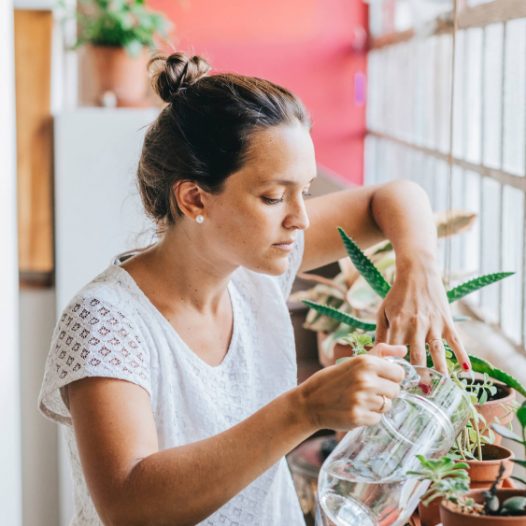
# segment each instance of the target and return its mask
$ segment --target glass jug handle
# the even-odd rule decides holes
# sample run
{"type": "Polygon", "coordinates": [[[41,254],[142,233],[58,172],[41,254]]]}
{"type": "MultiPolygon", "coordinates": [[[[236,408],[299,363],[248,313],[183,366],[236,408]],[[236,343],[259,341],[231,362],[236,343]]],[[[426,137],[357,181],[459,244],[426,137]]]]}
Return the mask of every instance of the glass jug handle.
{"type": "Polygon", "coordinates": [[[420,377],[417,372],[415,368],[407,361],[401,358],[386,357],[385,359],[393,363],[400,365],[404,370],[405,376],[400,385],[402,389],[406,389],[417,386],[420,381],[420,377]]]}

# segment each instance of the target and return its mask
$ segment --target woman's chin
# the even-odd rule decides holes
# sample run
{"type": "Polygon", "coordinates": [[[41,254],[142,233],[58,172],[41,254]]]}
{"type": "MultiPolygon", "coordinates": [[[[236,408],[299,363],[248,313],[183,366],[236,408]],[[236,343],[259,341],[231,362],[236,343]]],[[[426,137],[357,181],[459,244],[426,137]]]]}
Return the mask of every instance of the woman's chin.
{"type": "Polygon", "coordinates": [[[262,262],[253,265],[247,266],[253,271],[274,276],[278,276],[286,272],[289,266],[289,262],[288,258],[284,257],[278,258],[275,257],[270,259],[266,259],[262,262]]]}

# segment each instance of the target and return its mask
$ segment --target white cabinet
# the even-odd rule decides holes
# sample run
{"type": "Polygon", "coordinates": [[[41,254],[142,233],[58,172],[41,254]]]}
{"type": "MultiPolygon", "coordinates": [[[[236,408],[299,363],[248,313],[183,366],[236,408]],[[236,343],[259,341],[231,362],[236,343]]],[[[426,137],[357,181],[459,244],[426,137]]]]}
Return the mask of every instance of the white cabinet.
{"type": "Polygon", "coordinates": [[[74,293],[95,276],[106,268],[114,255],[134,247],[148,244],[154,231],[153,226],[145,217],[136,184],[136,170],[146,128],[156,117],[158,110],[110,109],[87,108],[61,114],[55,120],[55,227],[57,308],[59,313],[74,293]]]}

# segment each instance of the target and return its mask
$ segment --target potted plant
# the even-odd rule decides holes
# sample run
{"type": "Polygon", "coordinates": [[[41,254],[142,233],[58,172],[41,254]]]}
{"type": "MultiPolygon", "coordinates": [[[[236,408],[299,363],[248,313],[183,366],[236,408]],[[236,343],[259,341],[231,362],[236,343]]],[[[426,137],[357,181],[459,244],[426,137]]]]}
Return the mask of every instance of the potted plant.
{"type": "Polygon", "coordinates": [[[77,39],[73,48],[85,46],[95,102],[101,104],[105,98],[114,97],[117,106],[140,106],[145,105],[147,90],[147,64],[152,50],[156,48],[159,41],[167,38],[170,24],[163,14],[153,11],[146,7],[144,0],[78,0],[77,8],[73,16],[77,23],[77,39]]]}
{"type": "Polygon", "coordinates": [[[429,481],[429,486],[424,494],[421,498],[418,510],[420,519],[422,526],[433,526],[439,523],[440,519],[439,510],[440,503],[443,498],[447,498],[455,501],[459,495],[467,493],[469,490],[470,479],[467,471],[468,465],[460,461],[458,456],[453,454],[449,454],[439,459],[427,459],[421,455],[416,456],[421,464],[421,469],[417,471],[412,471],[407,474],[413,476],[422,481],[429,481]]]}
{"type": "MultiPolygon", "coordinates": [[[[314,282],[315,286],[310,289],[297,292],[291,297],[299,301],[308,300],[327,305],[360,319],[373,319],[382,299],[370,286],[365,278],[353,264],[351,259],[345,258],[339,261],[340,273],[332,279],[308,273],[304,273],[299,276],[304,280],[314,282]]],[[[324,365],[328,365],[334,361],[333,353],[345,353],[340,344],[348,344],[345,338],[349,333],[349,327],[335,319],[323,315],[314,309],[310,309],[307,314],[304,327],[317,333],[320,362],[324,365]]],[[[476,218],[475,213],[460,210],[447,213],[437,213],[435,219],[437,234],[440,238],[458,234],[470,228],[476,218]]],[[[393,283],[395,276],[395,258],[392,244],[388,241],[384,241],[370,248],[364,253],[382,274],[389,283],[393,283]]]]}
{"type": "MultiPolygon", "coordinates": [[[[321,304],[308,299],[302,301],[318,314],[338,323],[337,339],[343,341],[356,338],[356,335],[369,335],[370,343],[374,343],[374,333],[377,325],[372,321],[364,320],[328,304],[321,304]]],[[[349,257],[357,271],[379,297],[383,299],[391,289],[391,285],[376,266],[349,236],[339,227],[339,232],[349,257]]],[[[514,274],[513,272],[500,272],[480,276],[469,280],[447,291],[448,302],[453,303],[474,292],[514,274]]],[[[470,355],[470,359],[473,372],[482,374],[513,389],[526,397],[526,388],[513,376],[495,367],[487,361],[476,356],[470,355]]],[[[460,369],[456,358],[449,348],[447,357],[450,369],[460,369]]]]}
{"type": "MultiPolygon", "coordinates": [[[[471,491],[464,494],[457,495],[455,502],[446,496],[440,505],[440,516],[444,526],[475,526],[490,525],[494,526],[507,525],[513,525],[522,526],[526,525],[526,489],[499,489],[499,484],[504,474],[505,469],[502,465],[497,477],[489,490],[483,491],[471,491]]],[[[494,430],[503,436],[518,443],[524,447],[526,457],[526,402],[515,412],[522,431],[520,436],[516,435],[507,428],[497,424],[493,425],[494,430]]],[[[514,463],[526,467],[526,459],[513,459],[514,463]]],[[[526,481],[519,477],[512,477],[525,485],[526,481]]]]}
{"type": "MultiPolygon", "coordinates": [[[[473,484],[479,487],[488,487],[494,479],[501,460],[505,460],[503,475],[508,476],[511,472],[511,451],[492,444],[494,437],[490,427],[496,417],[487,413],[485,417],[482,408],[496,397],[498,405],[502,403],[498,398],[504,396],[514,397],[510,393],[512,388],[526,396],[526,390],[519,381],[509,374],[494,367],[488,362],[476,356],[470,356],[473,370],[479,374],[479,378],[467,376],[461,369],[452,351],[446,344],[446,356],[450,377],[469,393],[472,404],[472,415],[464,431],[459,438],[456,445],[456,454],[464,460],[474,480],[473,484]]],[[[367,351],[374,343],[375,324],[371,321],[362,319],[333,305],[317,303],[307,299],[303,301],[316,313],[331,319],[339,324],[330,337],[338,341],[349,345],[352,354],[360,354],[367,351]]],[[[356,270],[373,291],[382,299],[389,292],[391,285],[379,269],[341,228],[339,231],[349,256],[356,270]]],[[[496,273],[474,278],[446,292],[451,303],[473,292],[507,277],[513,273],[496,273]]],[[[511,402],[507,398],[507,412],[512,414],[509,406],[511,402]]],[[[432,365],[428,355],[430,367],[432,365]]]]}

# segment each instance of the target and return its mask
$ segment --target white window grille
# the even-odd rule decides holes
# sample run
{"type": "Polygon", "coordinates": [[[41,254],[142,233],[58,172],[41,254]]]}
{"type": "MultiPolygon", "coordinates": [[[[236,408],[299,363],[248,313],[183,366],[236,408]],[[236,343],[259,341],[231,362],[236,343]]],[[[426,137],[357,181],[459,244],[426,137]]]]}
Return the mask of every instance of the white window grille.
{"type": "MultiPolygon", "coordinates": [[[[428,191],[435,211],[461,207],[478,213],[476,228],[451,240],[449,263],[453,276],[459,272],[472,274],[511,270],[517,274],[471,297],[468,304],[480,317],[496,324],[513,343],[526,350],[526,247],[524,226],[526,218],[526,0],[470,1],[467,6],[459,0],[455,10],[451,4],[444,9],[444,0],[370,0],[371,27],[374,32],[368,63],[368,101],[365,174],[367,184],[398,178],[409,178],[418,182],[428,191]],[[407,30],[411,2],[420,6],[418,28],[407,30]],[[455,44],[453,103],[453,139],[450,146],[452,51],[455,44]],[[434,17],[431,21],[422,17],[422,4],[427,4],[434,17]],[[383,25],[395,31],[388,34],[382,29],[383,25]]],[[[442,242],[441,251],[444,265],[447,253],[442,242]]]]}

